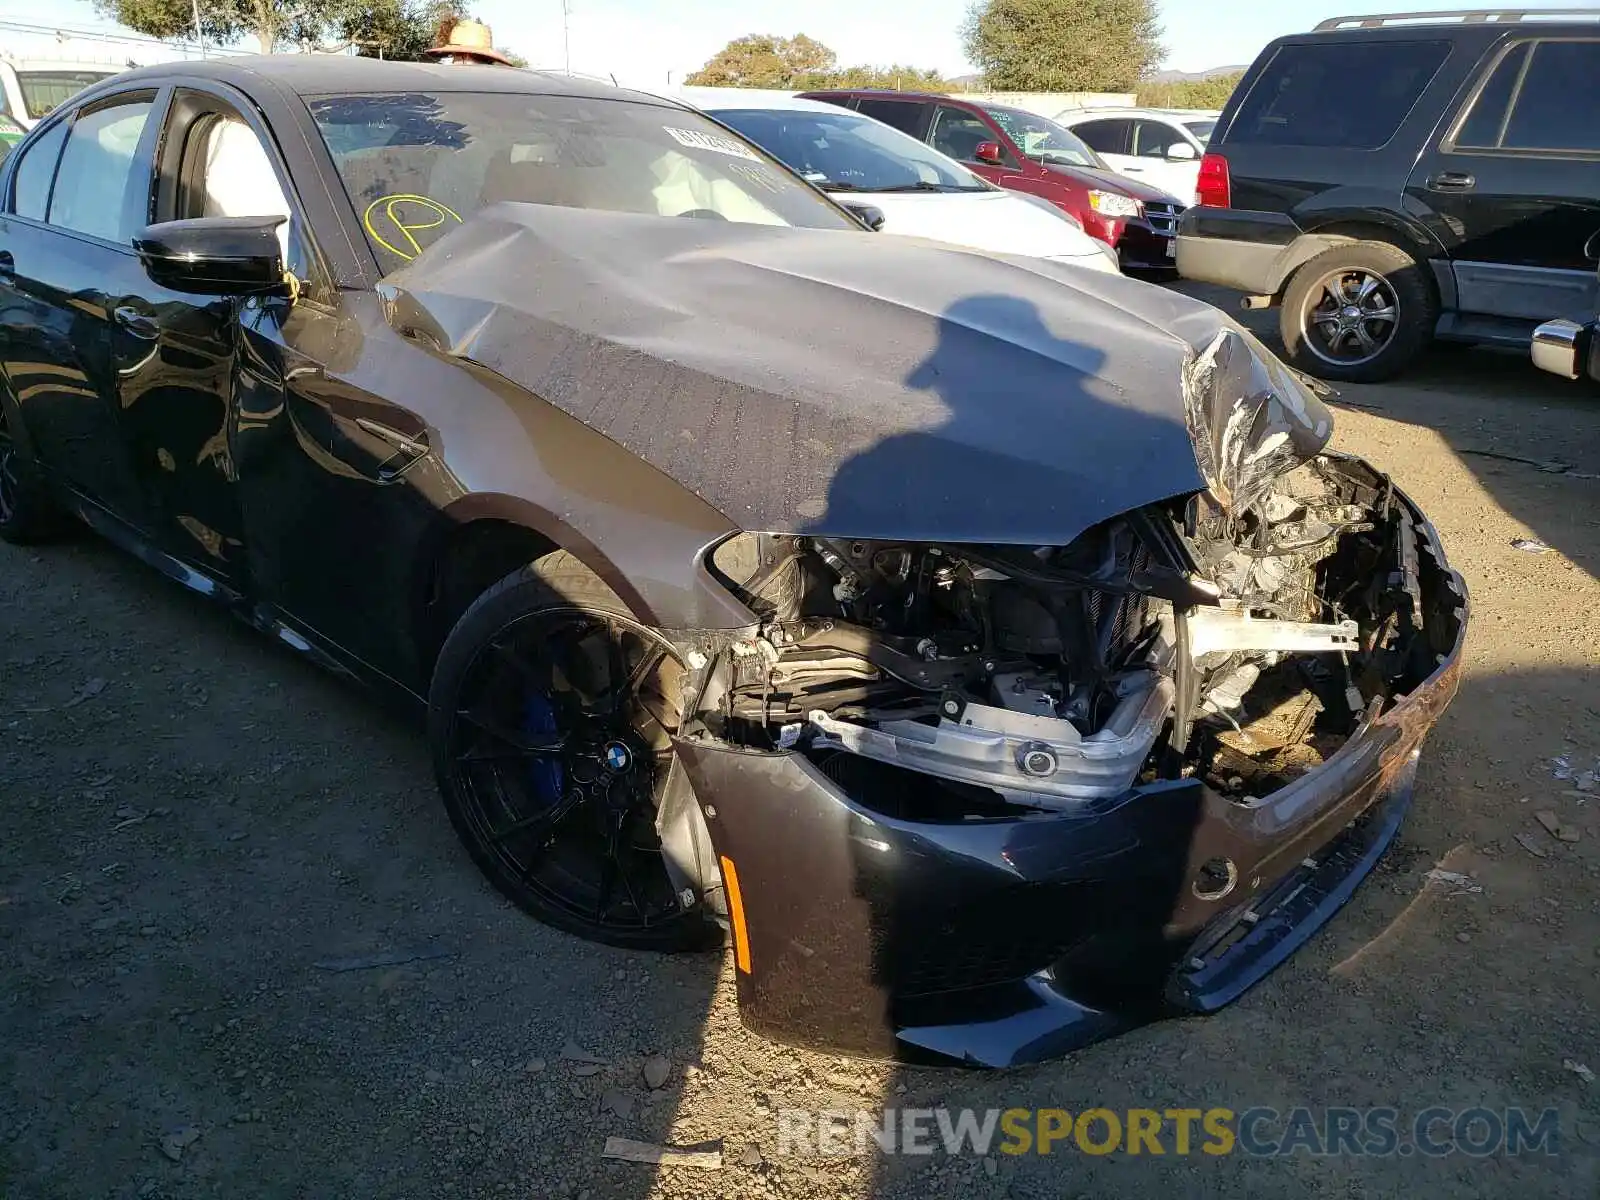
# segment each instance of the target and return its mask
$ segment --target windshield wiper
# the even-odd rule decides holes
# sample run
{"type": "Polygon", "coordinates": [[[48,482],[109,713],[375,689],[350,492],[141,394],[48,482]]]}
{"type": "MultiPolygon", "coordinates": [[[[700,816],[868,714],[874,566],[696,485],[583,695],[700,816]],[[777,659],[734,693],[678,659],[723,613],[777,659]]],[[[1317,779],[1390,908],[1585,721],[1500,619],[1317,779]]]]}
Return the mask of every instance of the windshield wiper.
{"type": "Polygon", "coordinates": [[[925,181],[920,181],[913,183],[858,189],[865,192],[880,193],[927,192],[937,193],[976,190],[955,185],[934,183],[925,181]]]}
{"type": "Polygon", "coordinates": [[[850,182],[822,181],[814,185],[826,192],[858,192],[872,190],[863,188],[850,182]]]}

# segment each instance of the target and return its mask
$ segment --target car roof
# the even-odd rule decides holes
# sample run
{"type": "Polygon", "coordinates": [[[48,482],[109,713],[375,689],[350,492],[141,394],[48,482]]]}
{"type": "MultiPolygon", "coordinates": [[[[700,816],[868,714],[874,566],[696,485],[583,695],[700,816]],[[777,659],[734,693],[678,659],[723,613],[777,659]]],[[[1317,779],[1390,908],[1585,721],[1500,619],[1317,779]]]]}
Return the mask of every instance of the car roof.
{"type": "Polygon", "coordinates": [[[745,93],[735,93],[724,99],[704,98],[686,93],[679,98],[707,112],[752,111],[805,111],[825,113],[835,116],[854,116],[863,120],[871,120],[867,116],[840,108],[837,104],[790,95],[752,95],[745,93]]]}
{"type": "Polygon", "coordinates": [[[1383,32],[1403,34],[1409,30],[1425,29],[1431,34],[1441,29],[1456,29],[1475,34],[1486,27],[1503,32],[1507,29],[1570,32],[1575,29],[1593,31],[1600,20],[1600,10],[1591,4],[1553,8],[1463,9],[1450,11],[1420,12],[1412,11],[1339,15],[1323,19],[1310,32],[1318,35],[1383,32]]]}
{"type": "Polygon", "coordinates": [[[955,103],[970,105],[974,103],[957,94],[905,91],[872,88],[848,89],[810,89],[805,92],[805,96],[843,96],[867,98],[897,99],[915,101],[950,101],[955,103]]]}
{"type": "Polygon", "coordinates": [[[177,75],[212,79],[248,90],[250,84],[266,80],[289,92],[303,96],[367,92],[498,92],[629,100],[676,106],[676,101],[573,76],[503,67],[392,61],[340,55],[308,54],[273,54],[155,64],[119,74],[119,82],[158,81],[177,75]]]}
{"type": "Polygon", "coordinates": [[[1218,115],[1219,110],[1150,108],[1144,107],[1103,106],[1065,109],[1054,119],[1062,123],[1081,117],[1105,118],[1110,117],[1151,117],[1177,120],[1186,119],[1211,119],[1218,115]]]}
{"type": "Polygon", "coordinates": [[[1256,58],[1257,65],[1279,46],[1290,44],[1318,46],[1343,43],[1429,40],[1483,47],[1507,38],[1593,37],[1600,29],[1593,15],[1585,20],[1585,9],[1572,9],[1570,19],[1508,20],[1452,20],[1449,14],[1424,14],[1415,21],[1380,25],[1314,29],[1284,35],[1271,41],[1256,58]]]}

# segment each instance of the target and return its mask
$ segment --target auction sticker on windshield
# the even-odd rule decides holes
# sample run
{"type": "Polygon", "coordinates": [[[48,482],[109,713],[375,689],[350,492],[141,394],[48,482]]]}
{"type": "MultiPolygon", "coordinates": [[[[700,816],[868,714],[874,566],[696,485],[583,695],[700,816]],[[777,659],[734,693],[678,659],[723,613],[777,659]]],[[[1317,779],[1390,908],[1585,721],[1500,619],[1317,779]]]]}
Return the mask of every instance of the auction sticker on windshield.
{"type": "Polygon", "coordinates": [[[736,140],[702,132],[669,127],[662,127],[677,142],[687,147],[720,153],[757,162],[762,161],[758,155],[736,140]]]}

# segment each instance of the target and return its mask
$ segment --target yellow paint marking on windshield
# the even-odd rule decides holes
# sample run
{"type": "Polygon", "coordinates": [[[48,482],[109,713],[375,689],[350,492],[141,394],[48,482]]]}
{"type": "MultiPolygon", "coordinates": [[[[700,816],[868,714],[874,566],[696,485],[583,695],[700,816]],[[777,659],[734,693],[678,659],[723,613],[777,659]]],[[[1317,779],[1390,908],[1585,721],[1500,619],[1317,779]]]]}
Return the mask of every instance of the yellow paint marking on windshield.
{"type": "Polygon", "coordinates": [[[462,218],[448,206],[424,196],[412,194],[396,194],[381,197],[368,206],[363,215],[363,226],[374,241],[399,257],[409,261],[421,254],[423,248],[415,237],[415,233],[437,228],[445,223],[447,217],[461,224],[462,218]],[[379,231],[377,223],[380,219],[410,245],[409,251],[394,244],[379,231]],[[415,215],[402,210],[404,205],[414,206],[423,210],[415,215]]]}

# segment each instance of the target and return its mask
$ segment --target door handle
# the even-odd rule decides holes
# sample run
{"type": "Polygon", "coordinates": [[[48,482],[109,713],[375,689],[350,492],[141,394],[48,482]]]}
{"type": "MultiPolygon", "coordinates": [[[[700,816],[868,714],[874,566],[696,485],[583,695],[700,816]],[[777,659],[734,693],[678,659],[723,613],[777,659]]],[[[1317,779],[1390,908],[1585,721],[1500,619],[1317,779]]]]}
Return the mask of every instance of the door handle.
{"type": "Polygon", "coordinates": [[[376,467],[377,481],[390,484],[429,453],[429,445],[426,433],[410,435],[368,418],[358,417],[353,420],[360,429],[394,448],[395,453],[376,467]]]}
{"type": "Polygon", "coordinates": [[[1433,190],[1444,191],[1462,191],[1471,190],[1475,185],[1475,179],[1472,175],[1460,172],[1447,171],[1436,174],[1426,180],[1427,187],[1433,190]]]}
{"type": "Polygon", "coordinates": [[[368,433],[388,443],[404,453],[419,456],[426,454],[428,450],[427,438],[425,433],[412,436],[390,427],[364,417],[359,417],[355,419],[356,425],[368,433]]]}
{"type": "Polygon", "coordinates": [[[160,328],[155,318],[130,305],[122,305],[113,310],[113,320],[121,327],[134,336],[146,340],[154,340],[160,335],[160,328]]]}

